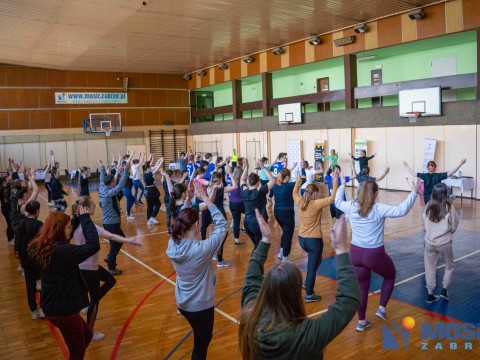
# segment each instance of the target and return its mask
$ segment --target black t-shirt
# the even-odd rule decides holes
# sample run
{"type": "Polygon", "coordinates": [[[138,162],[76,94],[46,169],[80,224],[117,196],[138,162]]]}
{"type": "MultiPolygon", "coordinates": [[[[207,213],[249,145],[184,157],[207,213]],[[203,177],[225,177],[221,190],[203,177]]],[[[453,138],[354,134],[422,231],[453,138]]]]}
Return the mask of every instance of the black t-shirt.
{"type": "Polygon", "coordinates": [[[376,178],[374,177],[363,175],[357,175],[356,180],[359,182],[357,183],[362,183],[368,181],[376,181],[376,178]]]}
{"type": "Polygon", "coordinates": [[[43,223],[37,219],[31,218],[25,218],[20,224],[18,230],[18,249],[17,249],[19,257],[23,266],[32,266],[34,265],[30,259],[29,259],[27,251],[29,243],[35,238],[43,223]]]}
{"type": "Polygon", "coordinates": [[[266,201],[267,201],[266,197],[269,191],[267,184],[263,185],[258,189],[248,189],[246,184],[241,185],[241,196],[244,201],[245,207],[245,216],[255,216],[255,209],[259,209],[259,210],[265,218],[266,210],[266,201]]]}
{"type": "Polygon", "coordinates": [[[88,178],[84,178],[81,174],[80,177],[80,196],[86,195],[89,196],[89,190],[88,185],[89,187],[89,182],[88,178]]]}
{"type": "Polygon", "coordinates": [[[426,204],[430,199],[432,191],[434,186],[444,180],[448,177],[446,172],[442,173],[417,173],[417,177],[418,177],[424,181],[424,200],[426,204]]]}
{"type": "Polygon", "coordinates": [[[144,174],[144,177],[145,185],[148,186],[154,185],[155,180],[152,172],[148,172],[144,174]]]}

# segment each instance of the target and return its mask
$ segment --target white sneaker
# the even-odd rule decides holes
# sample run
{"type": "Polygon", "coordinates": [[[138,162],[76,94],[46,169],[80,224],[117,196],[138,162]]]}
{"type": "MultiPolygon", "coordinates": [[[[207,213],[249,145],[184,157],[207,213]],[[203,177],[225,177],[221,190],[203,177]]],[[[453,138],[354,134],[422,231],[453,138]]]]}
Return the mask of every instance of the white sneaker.
{"type": "Polygon", "coordinates": [[[283,260],[283,250],[282,247],[277,255],[277,258],[281,260],[283,260]]]}
{"type": "Polygon", "coordinates": [[[55,204],[53,201],[52,202],[48,202],[48,206],[51,207],[53,207],[55,204]]]}
{"type": "Polygon", "coordinates": [[[222,262],[217,262],[217,268],[228,267],[229,267],[233,264],[228,262],[227,263],[224,259],[222,262]]]}
{"type": "Polygon", "coordinates": [[[101,340],[104,339],[105,335],[102,333],[94,331],[93,334],[92,340],[95,341],[101,340]]]}
{"type": "Polygon", "coordinates": [[[7,241],[7,246],[14,246],[15,244],[14,245],[14,240],[9,240],[11,241],[7,241]]]}
{"type": "Polygon", "coordinates": [[[291,263],[292,262],[288,259],[289,258],[284,256],[282,259],[282,262],[287,262],[291,263]]]}
{"type": "Polygon", "coordinates": [[[37,320],[39,317],[38,311],[36,310],[34,311],[32,311],[31,314],[31,319],[33,320],[37,320]]]}
{"type": "Polygon", "coordinates": [[[22,272],[24,271],[22,266],[20,263],[17,268],[17,271],[22,272]]]}
{"type": "Polygon", "coordinates": [[[84,307],[81,311],[82,313],[86,315],[88,312],[88,308],[90,307],[86,306],[88,307],[84,307]]]}
{"type": "Polygon", "coordinates": [[[45,315],[42,308],[39,308],[37,312],[38,313],[38,317],[41,319],[45,319],[46,316],[45,315]]]}
{"type": "Polygon", "coordinates": [[[231,228],[233,229],[234,227],[234,223],[232,220],[230,227],[231,228]]]}
{"type": "Polygon", "coordinates": [[[131,215],[127,215],[127,220],[131,220],[135,219],[135,216],[131,215]]]}
{"type": "Polygon", "coordinates": [[[218,258],[216,254],[212,257],[212,260],[218,261],[218,258]]]}
{"type": "Polygon", "coordinates": [[[41,291],[41,286],[42,288],[41,281],[42,280],[37,280],[36,283],[36,289],[37,291],[41,291]]]}
{"type": "Polygon", "coordinates": [[[151,222],[155,224],[156,224],[160,223],[155,219],[157,218],[152,217],[148,220],[151,222]]]}
{"type": "Polygon", "coordinates": [[[147,225],[155,225],[155,223],[153,221],[149,220],[147,221],[147,225]]]}

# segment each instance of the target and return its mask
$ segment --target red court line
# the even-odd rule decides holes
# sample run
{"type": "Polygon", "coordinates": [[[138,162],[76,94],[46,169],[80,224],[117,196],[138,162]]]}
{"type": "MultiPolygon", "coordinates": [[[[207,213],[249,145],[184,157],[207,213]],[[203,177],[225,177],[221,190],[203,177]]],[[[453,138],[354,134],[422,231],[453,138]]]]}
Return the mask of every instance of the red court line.
{"type": "MultiPolygon", "coordinates": [[[[167,281],[164,279],[158,283],[155,287],[151,289],[137,305],[127,319],[118,336],[111,356],[111,360],[115,360],[122,341],[129,326],[135,316],[141,307],[152,294],[162,285],[167,281]]],[[[168,278],[172,277],[175,273],[175,271],[166,276],[168,278]]]]}

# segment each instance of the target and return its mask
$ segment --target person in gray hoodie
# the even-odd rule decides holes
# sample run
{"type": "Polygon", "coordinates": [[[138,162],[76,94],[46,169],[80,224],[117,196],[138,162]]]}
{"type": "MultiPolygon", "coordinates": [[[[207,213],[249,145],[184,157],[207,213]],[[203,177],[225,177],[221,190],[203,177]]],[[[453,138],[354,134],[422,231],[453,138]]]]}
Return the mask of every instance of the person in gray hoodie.
{"type": "Polygon", "coordinates": [[[172,226],[172,236],[168,243],[166,254],[171,259],[177,274],[175,292],[176,300],[179,311],[187,320],[193,329],[194,339],[194,346],[191,359],[206,359],[209,344],[213,336],[214,314],[214,302],[216,277],[212,262],[212,258],[221,246],[228,230],[227,222],[222,214],[205,193],[201,185],[196,182],[194,184],[197,198],[203,201],[211,215],[215,226],[209,237],[204,240],[198,240],[197,237],[200,233],[199,217],[198,210],[191,208],[183,208],[172,226]]]}
{"type": "MultiPolygon", "coordinates": [[[[100,159],[99,161],[100,169],[100,183],[99,187],[100,205],[102,209],[102,220],[103,228],[113,234],[115,234],[126,237],[121,228],[120,206],[117,196],[122,190],[129,176],[129,171],[131,166],[130,161],[133,155],[133,153],[127,160],[124,166],[124,170],[119,182],[118,183],[114,175],[106,175],[105,167],[100,159]]],[[[123,272],[116,268],[116,258],[123,244],[112,241],[110,242],[110,251],[105,260],[108,264],[108,271],[113,275],[119,275],[123,272]]]]}

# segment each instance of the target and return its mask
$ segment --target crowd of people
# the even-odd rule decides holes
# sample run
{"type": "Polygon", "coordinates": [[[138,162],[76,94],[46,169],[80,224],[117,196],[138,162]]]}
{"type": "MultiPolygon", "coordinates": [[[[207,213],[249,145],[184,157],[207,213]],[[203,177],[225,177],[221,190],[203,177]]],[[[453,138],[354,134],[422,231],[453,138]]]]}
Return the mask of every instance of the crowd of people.
{"type": "Polygon", "coordinates": [[[213,335],[215,286],[216,278],[213,260],[219,269],[235,266],[224,258],[224,248],[229,235],[225,203],[227,197],[232,220],[232,247],[246,245],[239,237],[243,231],[250,239],[253,249],[242,287],[242,314],[239,331],[239,345],[243,359],[264,358],[321,358],[325,346],[346,327],[357,311],[358,316],[357,331],[363,332],[373,324],[366,317],[371,274],[376,272],[383,278],[379,307],[374,315],[387,321],[387,305],[394,288],[396,269],[384,246],[384,226],[386,218],[405,216],[414,205],[423,179],[425,205],[423,219],[425,226],[425,277],[427,286],[426,303],[449,299],[448,292],[454,267],[451,236],[457,229],[459,219],[442,180],[453,174],[464,164],[464,160],[451,172],[437,173],[435,162],[429,161],[427,173],[416,173],[404,162],[408,172],[415,178],[408,197],[398,206],[377,203],[378,183],[389,173],[389,167],[379,178],[371,177],[368,163],[375,155],[368,157],[365,151],[349,160],[352,176],[343,176],[335,149],[322,159],[330,162],[324,177],[329,195],[322,198],[320,185],[315,182],[315,176],[323,173],[323,168],[314,170],[306,160],[289,165],[287,153],[283,152],[271,163],[264,157],[256,161],[254,168],[234,150],[232,155],[225,158],[208,153],[201,155],[190,150],[180,154],[176,170],[164,169],[164,159],[133,153],[121,154],[107,167],[99,160],[99,191],[102,225],[95,225],[91,219],[97,206],[90,196],[88,167],[79,168],[78,196],[69,209],[60,178],[59,164],[52,150],[44,170],[45,185],[51,210],[43,223],[40,219],[39,188],[35,180],[35,170],[24,165],[23,180],[19,176],[22,163],[10,158],[6,176],[0,177],[1,210],[5,218],[7,243],[13,245],[25,278],[27,301],[32,320],[46,318],[61,331],[72,359],[82,359],[91,340],[101,340],[105,335],[94,330],[100,301],[116,283],[115,277],[123,273],[117,266],[117,257],[123,244],[142,245],[138,238],[125,236],[120,222],[124,215],[128,221],[136,218],[130,211],[134,205],[141,207],[145,198],[147,227],[158,225],[161,202],[156,180],[164,190],[165,222],[170,237],[166,254],[171,260],[177,274],[175,293],[178,309],[192,327],[194,336],[192,359],[205,359],[213,335]],[[322,213],[327,206],[336,222],[329,235],[332,248],[336,253],[337,298],[324,315],[316,319],[307,319],[304,303],[321,301],[322,297],[315,292],[316,275],[322,260],[324,241],[322,230],[322,213]],[[264,268],[272,239],[267,208],[273,202],[273,214],[281,232],[276,263],[267,273],[264,268]],[[298,243],[307,255],[307,271],[304,281],[299,269],[289,257],[294,238],[296,212],[299,220],[298,243]],[[440,295],[434,294],[438,257],[445,258],[445,272],[440,295]],[[108,265],[107,270],[99,264],[99,237],[109,241],[109,252],[104,260],[108,265]],[[348,201],[345,195],[345,185],[355,179],[359,182],[357,197],[348,201]],[[347,247],[346,218],[351,223],[352,243],[347,247]],[[353,167],[356,160],[360,165],[359,172],[353,167]],[[80,315],[81,310],[86,313],[86,322],[80,315]],[[39,305],[35,295],[41,290],[39,305]],[[207,231],[213,222],[213,231],[207,231]]]}

